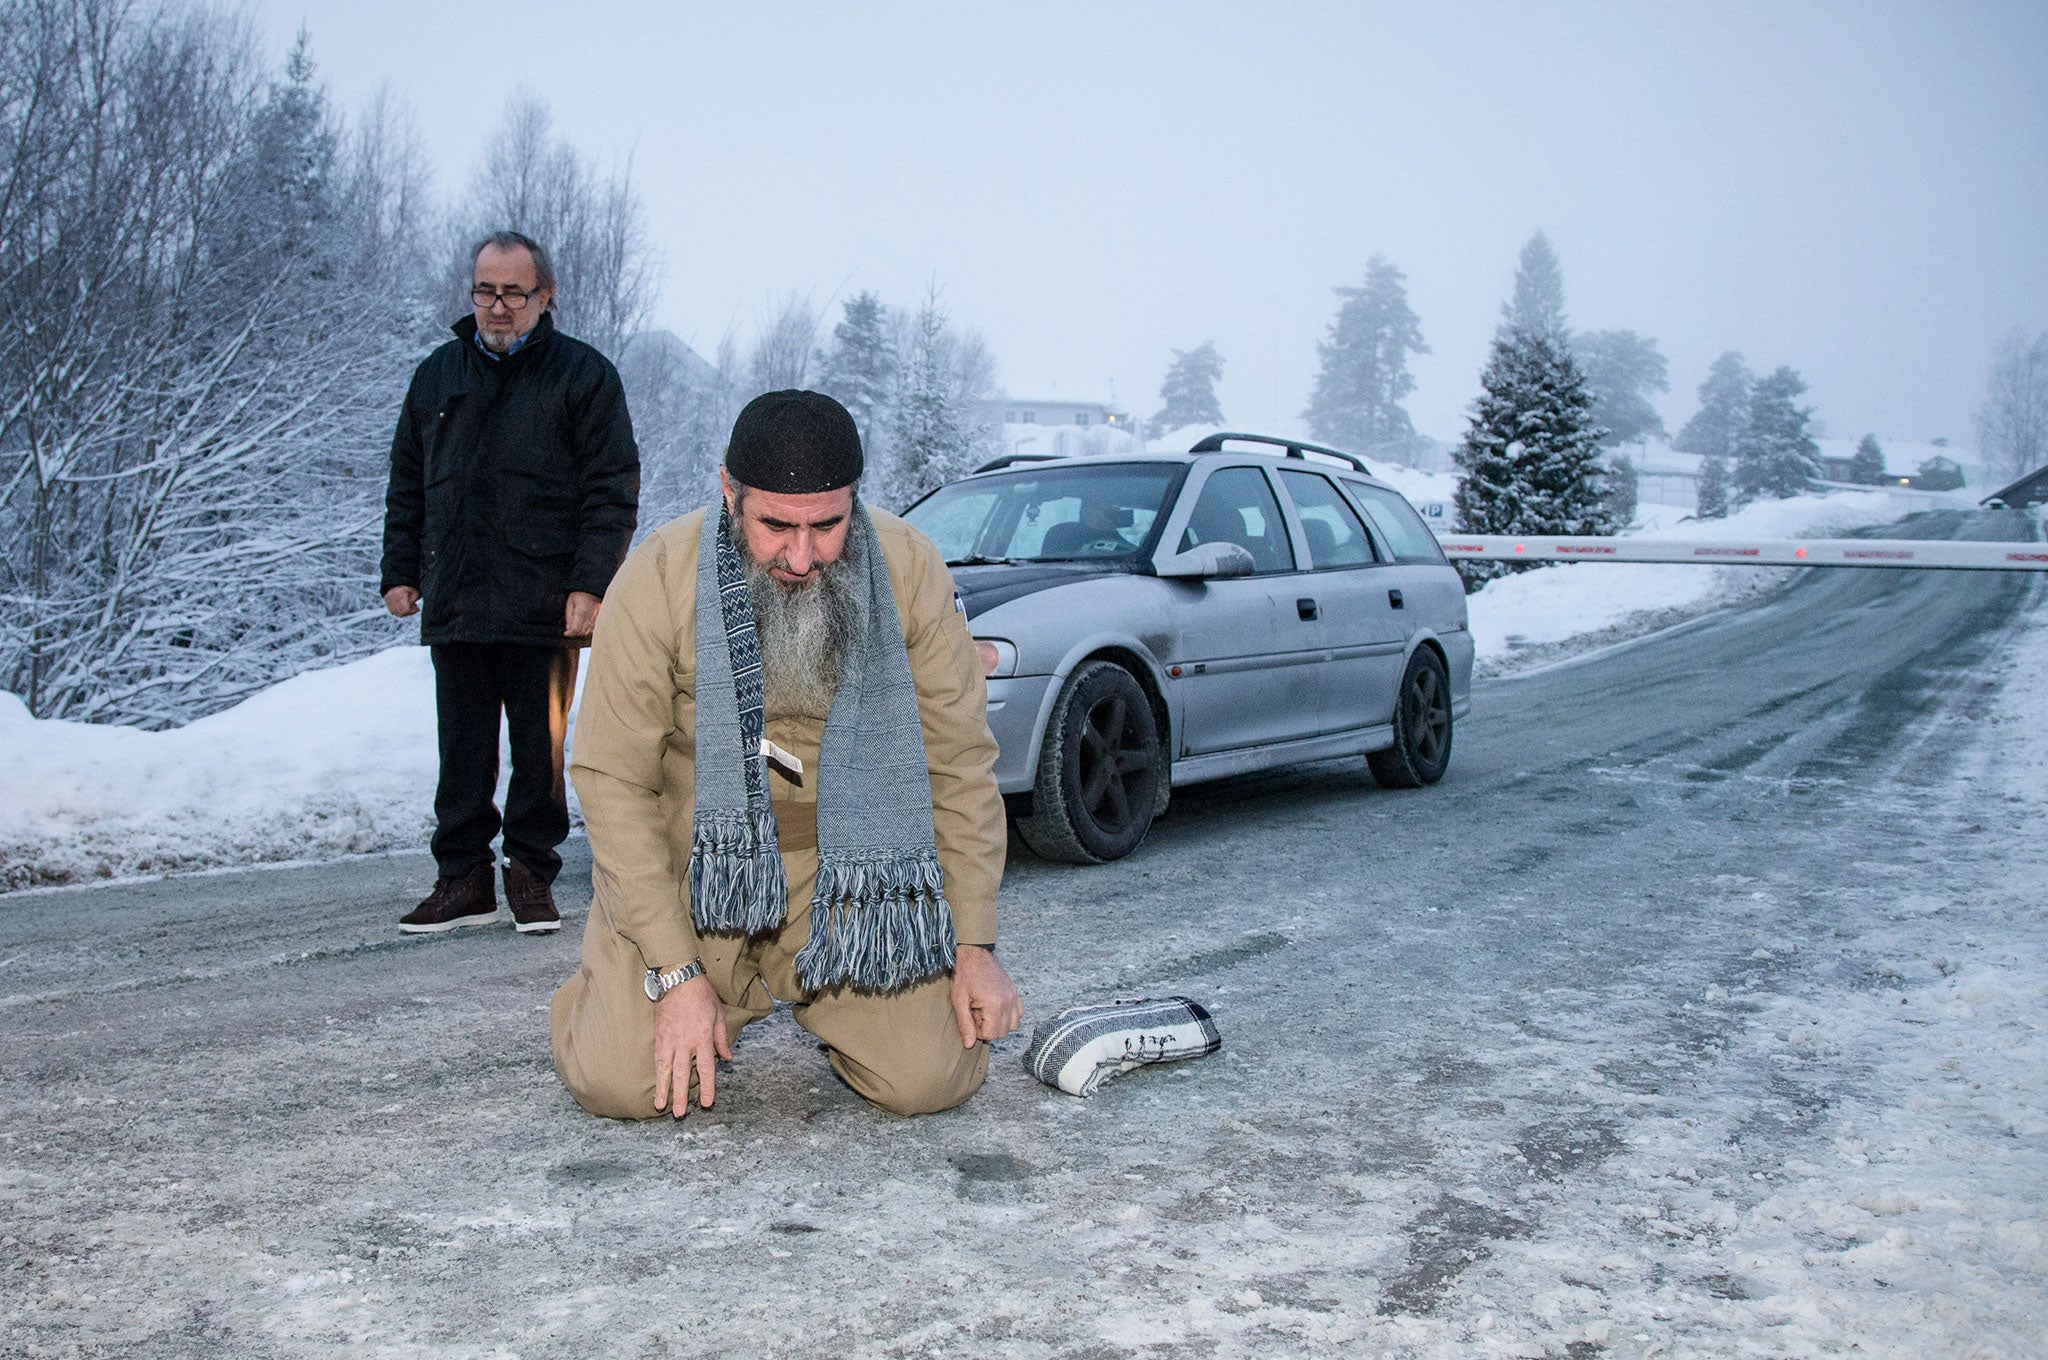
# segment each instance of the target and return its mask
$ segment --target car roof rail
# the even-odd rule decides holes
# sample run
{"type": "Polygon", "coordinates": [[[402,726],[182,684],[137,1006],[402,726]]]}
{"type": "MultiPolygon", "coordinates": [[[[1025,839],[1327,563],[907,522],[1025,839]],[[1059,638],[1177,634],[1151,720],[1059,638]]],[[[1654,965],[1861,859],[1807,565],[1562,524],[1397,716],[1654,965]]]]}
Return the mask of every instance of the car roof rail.
{"type": "Polygon", "coordinates": [[[1373,475],[1367,464],[1356,455],[1335,449],[1303,441],[1239,432],[1221,432],[1204,437],[1190,448],[1189,453],[1213,453],[1222,451],[1225,441],[1249,442],[1283,448],[1287,457],[1306,461],[1306,455],[1311,453],[1339,460],[1368,476],[1373,475]]]}
{"type": "Polygon", "coordinates": [[[1012,453],[987,461],[973,470],[976,475],[1008,467],[1018,463],[1059,460],[1067,455],[1045,453],[1012,453]]]}

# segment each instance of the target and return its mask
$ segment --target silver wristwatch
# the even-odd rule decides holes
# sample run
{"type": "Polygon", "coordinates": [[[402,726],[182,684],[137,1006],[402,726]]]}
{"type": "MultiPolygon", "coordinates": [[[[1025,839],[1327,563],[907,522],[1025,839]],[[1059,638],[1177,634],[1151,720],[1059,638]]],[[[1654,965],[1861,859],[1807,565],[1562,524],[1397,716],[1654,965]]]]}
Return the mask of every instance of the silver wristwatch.
{"type": "Polygon", "coordinates": [[[703,975],[704,969],[700,960],[692,959],[688,964],[667,972],[661,972],[653,968],[648,969],[645,978],[645,992],[650,1001],[657,1002],[670,990],[691,979],[703,975]]]}

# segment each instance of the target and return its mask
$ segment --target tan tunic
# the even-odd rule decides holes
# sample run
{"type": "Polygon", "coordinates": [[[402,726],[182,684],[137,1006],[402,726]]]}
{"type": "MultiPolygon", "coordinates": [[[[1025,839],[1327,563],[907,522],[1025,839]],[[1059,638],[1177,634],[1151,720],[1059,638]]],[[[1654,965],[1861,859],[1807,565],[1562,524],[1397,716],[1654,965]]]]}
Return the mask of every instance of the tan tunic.
{"type": "MultiPolygon", "coordinates": [[[[599,1113],[652,1114],[638,1092],[652,1089],[651,1056],[644,1057],[652,1007],[639,992],[647,967],[673,968],[701,955],[719,983],[743,943],[727,936],[698,940],[690,911],[686,877],[694,810],[695,607],[702,510],[662,526],[630,554],[605,595],[574,735],[570,772],[580,799],[593,854],[593,900],[584,936],[581,969],[555,998],[557,1064],[579,1099],[599,1113]]],[[[1003,806],[992,773],[997,747],[986,721],[986,683],[950,577],[934,544],[894,516],[871,510],[893,591],[918,699],[931,784],[938,856],[960,943],[992,945],[996,942],[996,900],[1007,848],[1003,806]]],[[[769,780],[792,899],[778,955],[799,946],[808,929],[809,896],[816,869],[816,780],[823,719],[770,713],[766,735],[804,764],[801,780],[770,763],[769,780]]],[[[731,1031],[766,1010],[765,998],[744,999],[745,979],[720,988],[731,1031]]],[[[970,1074],[945,1079],[961,1100],[979,1080],[986,1047],[970,1074]]],[[[942,980],[932,991],[935,1022],[946,1028],[942,980]]]]}

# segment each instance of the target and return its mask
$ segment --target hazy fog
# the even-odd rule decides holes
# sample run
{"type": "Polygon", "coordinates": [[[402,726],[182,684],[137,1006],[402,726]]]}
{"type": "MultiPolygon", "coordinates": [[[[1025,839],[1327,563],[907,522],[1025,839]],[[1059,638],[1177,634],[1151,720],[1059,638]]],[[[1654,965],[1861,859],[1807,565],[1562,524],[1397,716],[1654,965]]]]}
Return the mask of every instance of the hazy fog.
{"type": "Polygon", "coordinates": [[[936,277],[957,320],[987,333],[1013,395],[1106,395],[1149,415],[1170,350],[1213,338],[1228,362],[1219,395],[1233,425],[1296,431],[1337,283],[1357,283],[1374,251],[1401,266],[1433,354],[1417,358],[1410,410],[1423,433],[1456,437],[1522,241],[1543,227],[1563,258],[1572,324],[1655,335],[1673,364],[1665,418],[1676,429],[1711,358],[1732,346],[1760,369],[1788,363],[1804,372],[1828,434],[1967,441],[1995,341],[2011,327],[2048,328],[2048,7],[2035,3],[1717,5],[1701,16],[1670,6],[1247,4],[547,4],[510,0],[486,7],[352,0],[346,7],[268,0],[255,9],[268,49],[280,56],[303,15],[322,77],[345,109],[386,81],[412,108],[445,187],[458,188],[510,91],[523,84],[551,101],[562,130],[589,151],[632,159],[667,274],[656,318],[707,351],[729,327],[745,334],[792,289],[825,305],[863,287],[908,304],[936,277]]]}

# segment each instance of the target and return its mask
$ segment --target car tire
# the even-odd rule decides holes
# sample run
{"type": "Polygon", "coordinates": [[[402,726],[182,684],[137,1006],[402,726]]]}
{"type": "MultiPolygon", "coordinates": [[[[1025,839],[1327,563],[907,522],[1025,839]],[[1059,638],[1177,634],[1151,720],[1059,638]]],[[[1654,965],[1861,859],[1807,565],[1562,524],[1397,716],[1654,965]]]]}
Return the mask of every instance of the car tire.
{"type": "Polygon", "coordinates": [[[1160,735],[1151,702],[1131,672],[1111,661],[1086,662],[1069,677],[1053,707],[1040,753],[1030,816],[1018,819],[1016,828],[1027,845],[1042,858],[1060,862],[1094,864],[1126,857],[1142,843],[1156,815],[1164,769],[1160,735]]]}
{"type": "Polygon", "coordinates": [[[1388,748],[1367,754],[1368,768],[1377,782],[1386,788],[1413,789],[1440,781],[1448,766],[1452,747],[1453,729],[1450,689],[1444,663],[1433,649],[1424,645],[1411,656],[1401,682],[1393,719],[1394,743],[1388,748]]]}

